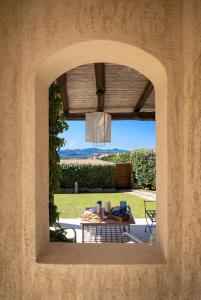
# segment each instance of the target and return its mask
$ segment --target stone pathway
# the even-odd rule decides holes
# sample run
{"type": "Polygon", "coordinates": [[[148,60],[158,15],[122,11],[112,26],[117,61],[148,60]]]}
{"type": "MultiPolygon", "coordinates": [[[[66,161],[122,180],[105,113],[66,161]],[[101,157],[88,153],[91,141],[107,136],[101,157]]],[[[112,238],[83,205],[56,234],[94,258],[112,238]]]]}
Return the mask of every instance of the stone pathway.
{"type": "Polygon", "coordinates": [[[124,193],[132,195],[146,199],[152,201],[156,201],[156,192],[152,191],[148,191],[139,189],[136,190],[130,189],[126,190],[121,190],[118,192],[123,193],[124,193]]]}

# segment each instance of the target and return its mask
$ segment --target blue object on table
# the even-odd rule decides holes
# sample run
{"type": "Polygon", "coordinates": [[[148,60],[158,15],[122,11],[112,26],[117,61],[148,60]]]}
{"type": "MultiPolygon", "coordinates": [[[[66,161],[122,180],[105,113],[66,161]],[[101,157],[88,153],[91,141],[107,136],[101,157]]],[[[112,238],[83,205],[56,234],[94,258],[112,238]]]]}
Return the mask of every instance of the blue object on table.
{"type": "Polygon", "coordinates": [[[126,208],[115,207],[114,209],[113,207],[111,213],[116,216],[121,217],[123,217],[127,214],[126,209],[126,208]]]}
{"type": "Polygon", "coordinates": [[[123,216],[121,217],[125,216],[127,209],[127,205],[126,201],[122,200],[121,202],[120,200],[120,216],[123,216]]]}
{"type": "Polygon", "coordinates": [[[122,200],[121,202],[120,200],[120,208],[125,208],[126,210],[127,206],[127,205],[126,201],[122,200]]]}
{"type": "Polygon", "coordinates": [[[120,212],[119,216],[124,217],[126,213],[126,208],[120,208],[120,212]]]}
{"type": "Polygon", "coordinates": [[[97,201],[97,205],[102,206],[102,201],[97,201]]]}

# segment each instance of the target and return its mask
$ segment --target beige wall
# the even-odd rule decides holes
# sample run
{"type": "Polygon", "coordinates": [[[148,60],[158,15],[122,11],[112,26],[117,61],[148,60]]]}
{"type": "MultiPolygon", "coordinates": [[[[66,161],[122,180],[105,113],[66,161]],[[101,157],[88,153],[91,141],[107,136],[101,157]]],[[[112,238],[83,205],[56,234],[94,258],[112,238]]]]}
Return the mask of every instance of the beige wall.
{"type": "MultiPolygon", "coordinates": [[[[1,56],[0,89],[1,100],[0,137],[0,170],[1,222],[0,299],[103,299],[105,293],[108,299],[158,299],[200,299],[201,289],[200,265],[201,261],[200,247],[201,157],[200,60],[201,5],[199,0],[171,1],[159,0],[119,1],[93,0],[23,1],[1,1],[1,43],[0,52],[1,56]],[[47,237],[47,229],[43,226],[36,230],[36,224],[44,224],[43,219],[47,220],[47,184],[41,185],[41,177],[43,183],[47,183],[47,146],[47,89],[35,89],[35,83],[38,79],[37,75],[42,66],[59,51],[77,43],[92,40],[107,40],[119,42],[139,48],[153,56],[165,67],[168,84],[167,103],[163,104],[167,113],[167,130],[158,132],[158,143],[164,146],[167,139],[167,148],[163,150],[167,170],[163,170],[159,183],[166,182],[159,197],[160,203],[167,200],[167,208],[164,214],[164,224],[167,220],[168,243],[165,245],[167,264],[137,264],[137,256],[135,264],[119,265],[71,265],[35,262],[35,255],[42,248],[48,247],[46,239],[36,238],[36,233],[40,231],[47,237]],[[39,94],[45,96],[42,102],[37,101],[39,94]],[[42,213],[34,213],[40,209],[42,213]]],[[[55,69],[51,69],[50,75],[59,72],[60,63],[55,60],[55,69]]]]}
{"type": "Polygon", "coordinates": [[[184,92],[185,106],[184,119],[185,123],[184,136],[184,186],[185,200],[183,210],[184,219],[182,233],[183,242],[182,257],[183,262],[182,269],[182,284],[183,298],[185,292],[190,295],[188,299],[197,299],[201,298],[201,240],[200,236],[201,216],[201,146],[201,64],[201,37],[200,33],[201,29],[201,5],[200,1],[184,1],[183,37],[184,61],[184,92]]]}
{"type": "Polygon", "coordinates": [[[21,163],[22,159],[21,154],[21,126],[20,122],[21,114],[21,75],[22,40],[21,5],[16,1],[13,6],[13,1],[0,1],[0,18],[1,22],[0,29],[0,59],[1,63],[0,72],[0,160],[0,250],[0,299],[20,299],[20,295],[22,290],[22,230],[21,209],[22,205],[21,196],[21,163]]]}

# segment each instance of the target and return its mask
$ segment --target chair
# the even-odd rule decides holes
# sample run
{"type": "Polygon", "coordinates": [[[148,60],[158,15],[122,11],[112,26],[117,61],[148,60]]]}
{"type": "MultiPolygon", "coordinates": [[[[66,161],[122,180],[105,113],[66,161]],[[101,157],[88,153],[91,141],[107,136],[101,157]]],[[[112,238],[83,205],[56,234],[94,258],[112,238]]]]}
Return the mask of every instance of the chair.
{"type": "Polygon", "coordinates": [[[51,226],[50,229],[50,241],[53,242],[67,242],[76,243],[77,241],[77,237],[76,230],[74,228],[66,226],[61,225],[59,222],[57,222],[51,226]],[[69,238],[68,234],[70,231],[73,232],[73,236],[70,236],[69,238]]]}
{"type": "Polygon", "coordinates": [[[151,234],[152,232],[152,227],[155,227],[156,223],[156,209],[153,209],[153,202],[155,205],[155,202],[150,200],[144,200],[144,205],[145,213],[146,223],[147,223],[145,227],[145,231],[146,233],[148,227],[150,232],[151,234]]]}

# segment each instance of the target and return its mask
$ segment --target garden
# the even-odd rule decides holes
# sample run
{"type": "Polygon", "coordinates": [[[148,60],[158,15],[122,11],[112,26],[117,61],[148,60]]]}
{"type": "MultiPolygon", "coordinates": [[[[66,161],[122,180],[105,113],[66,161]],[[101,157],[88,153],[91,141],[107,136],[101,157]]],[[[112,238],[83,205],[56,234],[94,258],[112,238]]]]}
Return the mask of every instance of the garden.
{"type": "MultiPolygon", "coordinates": [[[[55,194],[55,204],[58,208],[61,218],[78,218],[82,216],[84,211],[86,207],[92,207],[96,206],[97,201],[101,200],[104,206],[106,201],[110,201],[112,206],[118,206],[121,200],[125,200],[130,207],[133,213],[135,218],[145,218],[144,211],[144,199],[136,196],[124,193],[116,192],[118,193],[110,193],[78,194],[55,194]]],[[[157,204],[153,201],[150,208],[155,209],[155,205],[157,204]]]]}
{"type": "Polygon", "coordinates": [[[133,185],[137,186],[137,188],[153,190],[157,189],[156,188],[156,154],[154,150],[143,149],[139,149],[127,153],[119,154],[114,154],[105,156],[100,159],[114,163],[111,165],[106,165],[84,164],[79,164],[79,161],[75,164],[70,163],[66,164],[61,164],[61,170],[60,191],[69,193],[69,188],[73,193],[76,181],[79,187],[79,191],[86,191],[83,189],[93,189],[97,188],[108,189],[112,189],[115,187],[116,169],[116,164],[121,163],[128,163],[132,165],[132,179],[133,185]]]}
{"type": "MultiPolygon", "coordinates": [[[[62,105],[61,100],[59,86],[55,82],[50,86],[49,101],[49,183],[49,193],[50,197],[49,202],[50,224],[54,223],[59,210],[61,218],[79,218],[83,213],[85,208],[96,206],[97,201],[101,200],[104,203],[109,200],[112,206],[117,206],[121,200],[125,200],[134,213],[135,218],[144,218],[144,199],[136,196],[120,192],[110,193],[64,194],[59,194],[60,188],[74,188],[77,181],[79,188],[113,188],[115,179],[115,165],[106,165],[102,166],[88,165],[60,165],[59,150],[64,144],[64,139],[60,138],[58,135],[69,128],[60,112],[62,105]]],[[[104,157],[101,159],[110,161],[114,163],[128,163],[132,164],[133,170],[132,174],[134,183],[141,189],[145,189],[155,190],[156,186],[156,154],[154,150],[139,149],[127,153],[110,155],[104,157]]]]}

